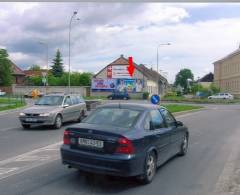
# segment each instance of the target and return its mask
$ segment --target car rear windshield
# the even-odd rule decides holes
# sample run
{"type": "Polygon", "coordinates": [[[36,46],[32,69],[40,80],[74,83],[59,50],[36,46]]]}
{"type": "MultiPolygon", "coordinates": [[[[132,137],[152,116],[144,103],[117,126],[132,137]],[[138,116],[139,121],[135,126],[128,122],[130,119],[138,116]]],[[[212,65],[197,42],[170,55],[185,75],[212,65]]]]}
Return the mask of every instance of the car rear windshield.
{"type": "Polygon", "coordinates": [[[95,124],[111,126],[123,127],[127,128],[131,127],[135,124],[139,117],[141,112],[139,110],[135,110],[119,108],[99,108],[91,113],[88,117],[84,119],[83,123],[95,124]]]}
{"type": "Polygon", "coordinates": [[[55,106],[62,105],[63,97],[64,96],[45,96],[41,98],[34,104],[37,105],[44,105],[55,106]]]}

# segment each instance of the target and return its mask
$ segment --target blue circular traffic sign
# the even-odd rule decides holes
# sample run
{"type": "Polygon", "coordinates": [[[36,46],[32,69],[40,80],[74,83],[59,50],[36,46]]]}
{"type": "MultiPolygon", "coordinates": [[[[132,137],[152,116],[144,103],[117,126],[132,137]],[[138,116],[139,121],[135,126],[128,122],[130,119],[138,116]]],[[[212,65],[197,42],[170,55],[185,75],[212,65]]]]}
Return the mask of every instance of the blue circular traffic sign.
{"type": "Polygon", "coordinates": [[[160,101],[160,96],[155,94],[156,95],[152,95],[151,98],[151,103],[154,104],[158,104],[160,101]]]}

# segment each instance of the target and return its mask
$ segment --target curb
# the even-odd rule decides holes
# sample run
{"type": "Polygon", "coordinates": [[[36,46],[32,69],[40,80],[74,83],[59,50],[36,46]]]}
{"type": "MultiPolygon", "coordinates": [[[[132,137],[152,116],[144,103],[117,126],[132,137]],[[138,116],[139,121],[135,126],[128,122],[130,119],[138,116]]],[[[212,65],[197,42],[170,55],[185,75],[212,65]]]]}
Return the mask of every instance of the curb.
{"type": "Polygon", "coordinates": [[[198,112],[199,111],[206,110],[206,108],[198,108],[200,109],[195,109],[184,111],[183,111],[172,113],[174,116],[178,116],[190,113],[198,112]]]}

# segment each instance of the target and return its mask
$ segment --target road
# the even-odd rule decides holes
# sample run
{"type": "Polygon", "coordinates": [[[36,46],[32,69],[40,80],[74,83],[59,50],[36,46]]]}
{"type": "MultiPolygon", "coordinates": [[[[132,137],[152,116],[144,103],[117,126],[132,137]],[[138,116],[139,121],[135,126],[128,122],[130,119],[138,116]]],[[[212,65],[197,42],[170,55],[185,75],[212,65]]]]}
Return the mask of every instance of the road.
{"type": "Polygon", "coordinates": [[[182,121],[189,127],[190,135],[190,147],[188,153],[185,157],[175,157],[158,169],[157,174],[154,180],[151,184],[143,186],[138,183],[133,179],[119,178],[110,177],[99,175],[85,175],[73,169],[69,169],[61,164],[59,156],[59,146],[61,142],[64,129],[70,124],[68,124],[59,130],[53,130],[50,128],[41,128],[37,127],[30,130],[23,130],[20,125],[17,119],[18,113],[13,113],[0,115],[0,194],[3,195],[32,195],[49,194],[53,195],[88,194],[134,194],[143,195],[150,194],[173,195],[201,195],[220,194],[221,186],[224,182],[224,178],[228,176],[229,159],[233,157],[239,145],[240,129],[240,105],[213,105],[204,110],[176,117],[182,121]]]}

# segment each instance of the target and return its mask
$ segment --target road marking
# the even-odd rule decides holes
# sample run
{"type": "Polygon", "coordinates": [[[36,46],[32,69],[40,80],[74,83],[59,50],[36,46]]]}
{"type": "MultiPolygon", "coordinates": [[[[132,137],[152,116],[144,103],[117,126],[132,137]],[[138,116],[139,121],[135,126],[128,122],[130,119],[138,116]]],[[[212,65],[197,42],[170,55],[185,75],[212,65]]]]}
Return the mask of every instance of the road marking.
{"type": "Polygon", "coordinates": [[[0,180],[6,178],[10,176],[15,175],[28,170],[39,166],[56,160],[60,159],[59,149],[62,142],[58,142],[53,144],[22,154],[8,159],[7,159],[0,161],[0,180]]]}

